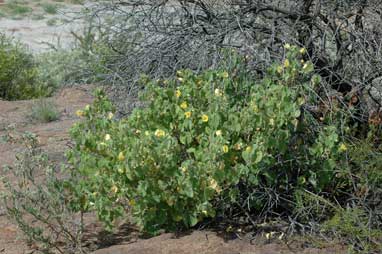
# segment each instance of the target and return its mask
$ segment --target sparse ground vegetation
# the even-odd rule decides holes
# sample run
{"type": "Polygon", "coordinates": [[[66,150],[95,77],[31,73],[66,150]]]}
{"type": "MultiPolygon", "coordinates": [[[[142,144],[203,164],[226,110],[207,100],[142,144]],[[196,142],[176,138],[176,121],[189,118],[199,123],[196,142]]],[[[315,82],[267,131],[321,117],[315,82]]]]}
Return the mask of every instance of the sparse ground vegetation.
{"type": "Polygon", "coordinates": [[[57,120],[59,117],[59,113],[56,107],[53,102],[47,99],[40,99],[36,101],[32,107],[32,111],[31,118],[35,120],[41,122],[49,122],[57,120]]]}

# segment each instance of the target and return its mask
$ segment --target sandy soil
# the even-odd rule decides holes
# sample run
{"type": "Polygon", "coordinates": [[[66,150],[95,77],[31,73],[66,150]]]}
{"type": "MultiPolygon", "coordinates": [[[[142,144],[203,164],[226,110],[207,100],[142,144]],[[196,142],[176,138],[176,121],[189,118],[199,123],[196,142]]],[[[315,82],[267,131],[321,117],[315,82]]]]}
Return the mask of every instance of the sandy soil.
{"type": "Polygon", "coordinates": [[[52,15],[48,14],[44,14],[44,18],[37,20],[32,14],[26,15],[20,19],[15,19],[11,17],[4,17],[0,18],[0,31],[19,40],[30,48],[32,52],[39,53],[52,49],[52,47],[60,48],[68,48],[73,44],[74,40],[70,33],[72,31],[78,32],[83,27],[83,23],[80,12],[84,6],[80,5],[71,5],[67,4],[60,8],[59,8],[57,13],[52,15]],[[49,24],[50,20],[54,22],[54,24],[49,24]]]}
{"type": "Polygon", "coordinates": [[[94,254],[164,254],[242,254],[292,254],[296,253],[303,254],[344,254],[345,250],[337,246],[331,247],[325,249],[305,248],[303,249],[289,246],[284,243],[270,243],[258,245],[259,244],[251,244],[250,240],[237,238],[231,239],[227,239],[215,232],[207,231],[194,231],[179,237],[177,237],[172,234],[166,234],[150,239],[137,241],[130,244],[118,245],[96,251],[94,254]]]}

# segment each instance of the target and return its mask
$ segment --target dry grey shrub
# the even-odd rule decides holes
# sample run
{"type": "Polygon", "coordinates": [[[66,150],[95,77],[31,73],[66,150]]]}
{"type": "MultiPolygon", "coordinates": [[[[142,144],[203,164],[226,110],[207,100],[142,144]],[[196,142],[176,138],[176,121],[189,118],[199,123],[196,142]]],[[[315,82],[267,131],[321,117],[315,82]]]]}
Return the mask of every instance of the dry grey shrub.
{"type": "MultiPolygon", "coordinates": [[[[283,58],[283,45],[287,43],[296,44],[307,49],[306,60],[311,59],[315,65],[315,71],[323,77],[323,85],[319,91],[325,99],[335,97],[345,105],[350,104],[357,105],[358,111],[352,114],[357,120],[364,121],[374,112],[378,112],[382,102],[373,90],[378,89],[375,79],[382,76],[381,52],[382,40],[382,29],[380,25],[382,18],[382,5],[376,0],[354,0],[350,1],[332,0],[274,0],[270,1],[258,0],[163,0],[159,1],[138,0],[101,1],[89,9],[90,27],[82,41],[87,51],[103,60],[104,69],[96,74],[106,84],[124,84],[125,94],[134,94],[143,88],[136,84],[142,74],[146,74],[155,79],[173,76],[178,69],[188,68],[197,71],[218,66],[222,57],[221,48],[235,49],[248,57],[248,68],[261,76],[272,61],[283,58]],[[100,50],[100,45],[110,50],[100,50]]],[[[326,106],[331,107],[329,101],[326,106]]]]}

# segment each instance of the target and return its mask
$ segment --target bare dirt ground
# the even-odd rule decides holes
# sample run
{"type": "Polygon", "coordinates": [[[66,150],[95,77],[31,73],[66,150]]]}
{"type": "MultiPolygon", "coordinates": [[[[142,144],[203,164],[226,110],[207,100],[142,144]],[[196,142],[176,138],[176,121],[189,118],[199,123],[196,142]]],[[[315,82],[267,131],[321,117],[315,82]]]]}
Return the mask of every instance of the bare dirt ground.
{"type": "Polygon", "coordinates": [[[99,250],[93,253],[96,254],[128,254],[132,253],[137,254],[193,254],[197,253],[202,254],[292,254],[296,253],[303,254],[340,254],[345,253],[344,249],[337,247],[329,247],[325,249],[305,248],[303,249],[289,246],[281,243],[253,244],[248,240],[238,238],[229,240],[214,232],[206,231],[193,231],[192,233],[180,237],[176,237],[172,234],[166,234],[150,239],[137,241],[129,244],[113,246],[109,248],[99,250]]]}

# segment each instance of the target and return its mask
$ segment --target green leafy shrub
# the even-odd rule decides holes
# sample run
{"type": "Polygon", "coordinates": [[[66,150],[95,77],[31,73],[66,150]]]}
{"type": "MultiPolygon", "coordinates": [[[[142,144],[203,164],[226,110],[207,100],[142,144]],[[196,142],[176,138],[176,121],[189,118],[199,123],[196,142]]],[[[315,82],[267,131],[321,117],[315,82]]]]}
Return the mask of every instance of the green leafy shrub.
{"type": "MultiPolygon", "coordinates": [[[[242,197],[248,198],[248,189],[257,190],[272,188],[282,195],[292,195],[296,190],[304,188],[319,192],[335,185],[334,177],[336,165],[345,147],[339,145],[340,139],[334,126],[320,127],[309,114],[304,114],[302,109],[305,102],[315,103],[317,99],[310,89],[320,80],[316,77],[311,78],[312,64],[299,61],[304,50],[289,46],[285,61],[280,65],[272,65],[267,76],[260,83],[241,76],[235,67],[228,70],[212,70],[197,74],[187,71],[179,71],[175,80],[163,80],[153,81],[143,78],[146,89],[142,97],[147,106],[134,111],[128,118],[118,121],[113,118],[114,108],[101,91],[97,92],[94,104],[77,113],[86,119],[73,127],[71,133],[76,145],[68,154],[74,179],[83,179],[75,184],[67,183],[68,189],[80,195],[73,200],[73,205],[80,209],[96,210],[99,216],[108,226],[129,207],[133,218],[144,230],[155,234],[161,229],[173,230],[180,226],[192,227],[204,218],[216,216],[216,206],[213,202],[218,197],[228,197],[232,204],[242,197]],[[250,91],[245,95],[237,93],[246,87],[250,91]]],[[[251,207],[260,210],[268,201],[264,195],[252,196],[251,207]]]]}
{"type": "Polygon", "coordinates": [[[5,37],[4,35],[0,34],[0,97],[7,100],[26,99],[35,98],[49,95],[53,90],[49,83],[40,82],[37,68],[33,57],[24,46],[5,37]]]}

